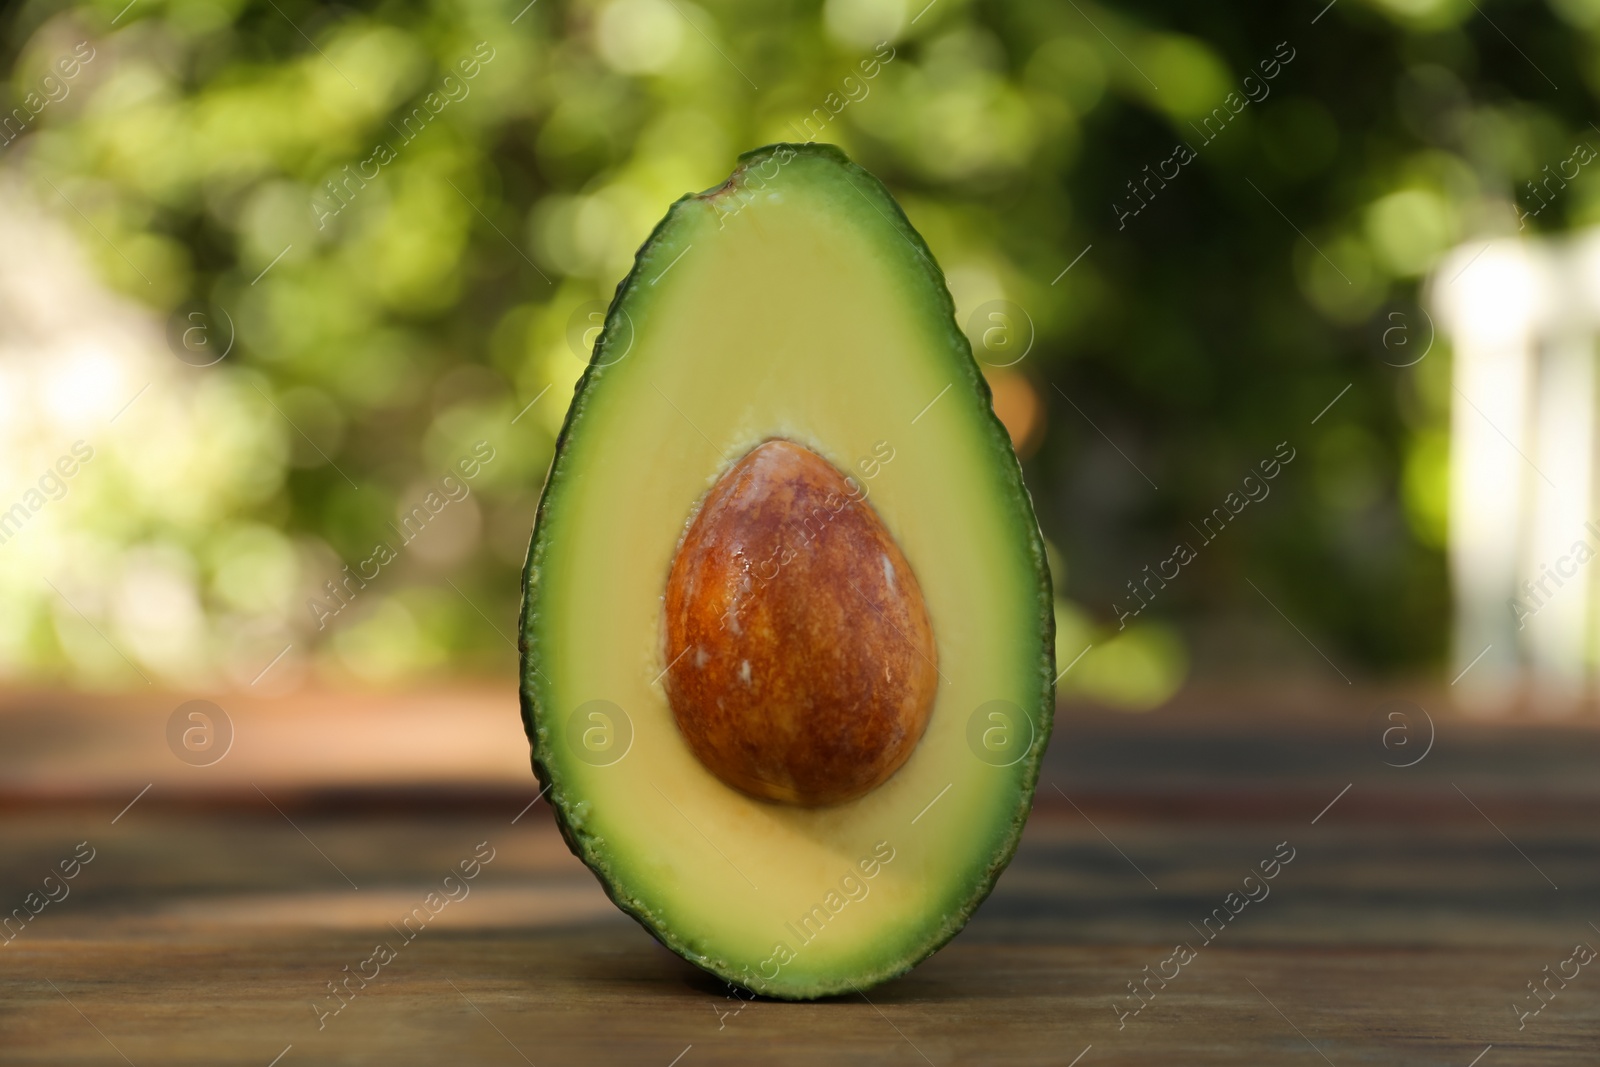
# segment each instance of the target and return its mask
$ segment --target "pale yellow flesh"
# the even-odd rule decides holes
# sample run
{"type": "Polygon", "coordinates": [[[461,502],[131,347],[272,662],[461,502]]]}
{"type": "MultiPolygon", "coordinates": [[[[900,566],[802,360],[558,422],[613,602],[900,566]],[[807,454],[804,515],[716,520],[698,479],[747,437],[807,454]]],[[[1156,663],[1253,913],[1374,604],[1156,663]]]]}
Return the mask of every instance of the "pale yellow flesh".
{"type": "MultiPolygon", "coordinates": [[[[573,804],[578,833],[594,836],[625,891],[698,954],[790,982],[847,974],[910,950],[969,897],[1017,813],[1020,766],[994,768],[976,759],[967,744],[968,719],[979,705],[1001,698],[1031,709],[1039,702],[1039,639],[1028,613],[1037,599],[1036,572],[988,453],[972,445],[987,414],[972,388],[919,348],[943,344],[897,261],[916,250],[896,247],[887,219],[871,230],[873,204],[842,205],[802,186],[779,184],[719,227],[716,211],[702,200],[682,204],[645,267],[629,306],[635,337],[628,355],[606,368],[569,441],[569,476],[551,521],[540,580],[540,617],[561,622],[536,636],[542,687],[553,714],[542,716],[557,790],[573,804]],[[755,801],[725,786],[699,763],[677,731],[662,685],[662,594],[676,547],[696,506],[729,464],[774,435],[801,442],[862,482],[921,583],[939,651],[940,683],[928,730],[908,762],[888,782],[860,800],[828,809],[805,809],[755,801]],[[570,758],[565,720],[570,710],[595,697],[614,701],[630,717],[635,737],[627,758],[601,768],[570,758]],[[857,464],[886,441],[894,457],[868,481],[857,464]],[[857,867],[876,851],[894,855],[868,880],[857,867]],[[818,905],[828,920],[819,933],[798,923],[818,905]],[[839,887],[852,874],[868,889],[851,901],[839,887]]],[[[695,670],[692,653],[670,669],[695,670]]]]}

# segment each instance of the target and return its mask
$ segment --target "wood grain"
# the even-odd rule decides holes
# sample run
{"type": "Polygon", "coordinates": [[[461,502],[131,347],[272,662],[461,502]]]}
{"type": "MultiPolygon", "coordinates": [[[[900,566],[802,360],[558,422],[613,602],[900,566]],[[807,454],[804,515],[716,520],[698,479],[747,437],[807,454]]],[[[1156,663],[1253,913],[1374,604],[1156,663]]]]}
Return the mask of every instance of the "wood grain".
{"type": "Polygon", "coordinates": [[[541,803],[516,820],[532,791],[493,787],[382,792],[384,803],[358,803],[363,787],[293,792],[281,812],[252,792],[154,791],[112,823],[130,795],[79,794],[71,805],[35,799],[13,778],[0,820],[0,910],[17,906],[80,840],[97,849],[62,899],[0,948],[0,1063],[163,1064],[386,1064],[937,1064],[1212,1064],[1578,1065],[1600,1060],[1600,968],[1588,967],[1521,1029],[1509,1005],[1580,940],[1600,947],[1600,848],[1595,837],[1600,734],[1589,725],[1477,725],[1441,716],[1437,747],[1415,768],[1387,768],[1357,713],[1291,714],[1268,707],[1259,714],[1177,708],[1141,719],[1071,708],[1064,715],[1019,857],[966,932],[909,976],[861,996],[800,1005],[740,998],[667,952],[615,911],[560,842],[541,803]],[[449,905],[321,1030],[313,1002],[331,1003],[326,985],[358,962],[483,841],[495,850],[465,899],[449,905]],[[1295,857],[1208,945],[1195,928],[1283,841],[1295,857]],[[1131,983],[1160,965],[1184,941],[1196,957],[1119,1027],[1131,983]]]}

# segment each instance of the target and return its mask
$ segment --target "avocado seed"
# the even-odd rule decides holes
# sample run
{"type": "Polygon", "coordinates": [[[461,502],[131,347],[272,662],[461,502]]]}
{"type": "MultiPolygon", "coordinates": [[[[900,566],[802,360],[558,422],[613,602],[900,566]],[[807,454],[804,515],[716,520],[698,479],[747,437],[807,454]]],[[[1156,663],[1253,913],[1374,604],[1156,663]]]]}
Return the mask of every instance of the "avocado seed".
{"type": "Polygon", "coordinates": [[[888,529],[867,500],[866,483],[845,476],[819,455],[788,440],[769,439],[744,456],[715,483],[675,554],[665,592],[666,690],[678,726],[697,758],[723,782],[755,797],[809,807],[837,804],[862,796],[887,780],[907,760],[926,728],[938,682],[937,651],[919,583],[888,529]]]}

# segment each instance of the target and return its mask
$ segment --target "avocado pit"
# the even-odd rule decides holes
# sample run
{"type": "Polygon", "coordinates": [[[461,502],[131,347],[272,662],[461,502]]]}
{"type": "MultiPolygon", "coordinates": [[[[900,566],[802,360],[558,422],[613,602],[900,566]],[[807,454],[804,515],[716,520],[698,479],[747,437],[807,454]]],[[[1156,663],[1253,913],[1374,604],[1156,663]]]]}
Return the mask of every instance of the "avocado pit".
{"type": "Polygon", "coordinates": [[[862,796],[887,780],[909,757],[926,728],[938,680],[937,651],[919,583],[894,539],[866,498],[866,488],[805,447],[771,438],[743,457],[712,488],[674,557],[666,588],[666,690],[677,724],[696,757],[723,782],[755,797],[808,807],[837,804],[862,796]]]}

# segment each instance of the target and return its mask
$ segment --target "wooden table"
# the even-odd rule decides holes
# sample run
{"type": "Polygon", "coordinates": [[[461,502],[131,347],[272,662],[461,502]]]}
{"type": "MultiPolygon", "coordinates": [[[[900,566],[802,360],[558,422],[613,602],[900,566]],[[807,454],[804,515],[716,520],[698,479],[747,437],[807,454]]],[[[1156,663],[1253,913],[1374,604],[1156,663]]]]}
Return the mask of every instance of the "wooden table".
{"type": "Polygon", "coordinates": [[[15,907],[83,840],[95,851],[67,890],[0,951],[0,1063],[267,1064],[784,1064],[1404,1064],[1454,1067],[1600,1063],[1600,966],[1586,966],[1521,1026],[1511,1006],[1583,941],[1600,949],[1600,731],[1591,724],[1474,724],[1430,703],[1437,739],[1424,759],[1378,742],[1369,715],[1386,694],[1276,692],[1196,695],[1148,717],[1064,708],[1033,817],[1016,860],[965,933],[907,977],[861,996],[807,1004],[739,1000],[618,914],[559,839],[542,802],[520,814],[534,794],[512,702],[502,693],[462,699],[396,698],[231,708],[239,723],[274,721],[281,737],[338,748],[382,718],[430,707],[484,750],[440,758],[452,772],[429,779],[425,738],[372,764],[352,754],[348,776],[313,775],[262,730],[240,729],[240,752],[194,777],[149,739],[175,703],[66,700],[35,694],[0,705],[0,906],[15,907]],[[319,1021],[314,1005],[442,876],[484,840],[496,851],[469,898],[450,906],[338,1014],[319,1021]],[[1295,850],[1265,899],[1249,905],[1208,945],[1195,928],[1281,841],[1295,850]],[[1196,947],[1195,957],[1146,1002],[1131,1000],[1128,984],[1164,966],[1179,941],[1196,947]],[[118,745],[125,761],[108,769],[103,746],[118,745]]]}

